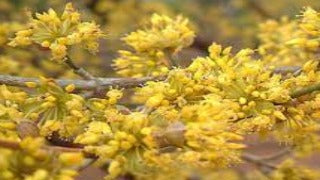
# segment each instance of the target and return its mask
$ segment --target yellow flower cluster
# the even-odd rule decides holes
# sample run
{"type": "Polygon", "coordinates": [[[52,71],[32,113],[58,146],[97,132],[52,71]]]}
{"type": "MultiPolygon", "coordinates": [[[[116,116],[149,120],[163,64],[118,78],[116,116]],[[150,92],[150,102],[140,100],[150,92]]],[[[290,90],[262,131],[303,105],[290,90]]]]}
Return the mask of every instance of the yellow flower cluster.
{"type": "Polygon", "coordinates": [[[194,60],[192,64],[185,69],[179,69],[171,71],[165,82],[150,82],[144,87],[138,90],[134,99],[136,102],[145,103],[146,106],[154,109],[163,106],[172,106],[179,109],[184,108],[189,104],[206,102],[217,103],[217,98],[209,98],[206,96],[218,95],[226,101],[232,109],[227,116],[223,116],[239,122],[240,129],[246,129],[251,131],[254,129],[268,129],[278,120],[282,120],[282,113],[275,108],[275,104],[284,103],[290,100],[289,91],[281,86],[281,76],[272,74],[270,69],[266,69],[262,61],[252,59],[253,50],[247,49],[243,50],[232,56],[230,52],[231,48],[222,49],[220,45],[214,44],[209,48],[210,57],[200,57],[194,60]],[[244,118],[244,121],[239,121],[244,118]]]}
{"type": "Polygon", "coordinates": [[[30,17],[29,28],[24,30],[18,31],[15,38],[8,44],[11,46],[25,46],[33,44],[37,44],[45,48],[49,48],[52,53],[52,59],[59,61],[63,60],[67,54],[68,46],[79,44],[93,53],[98,52],[98,39],[104,37],[104,36],[98,25],[94,22],[81,22],[80,18],[80,14],[74,9],[71,3],[68,3],[66,6],[64,11],[60,17],[53,9],[49,9],[48,13],[39,14],[37,13],[35,18],[30,17]]]}
{"type": "Polygon", "coordinates": [[[263,58],[264,61],[268,62],[273,65],[283,66],[286,65],[300,65],[304,63],[308,59],[312,58],[312,53],[309,53],[303,49],[290,47],[287,43],[293,39],[298,38],[305,37],[302,31],[299,30],[299,26],[298,21],[290,20],[286,17],[284,17],[278,22],[274,20],[270,20],[264,23],[260,24],[258,37],[260,42],[258,49],[259,53],[263,58]]]}
{"type": "Polygon", "coordinates": [[[316,58],[316,54],[318,49],[320,45],[320,41],[318,39],[319,33],[320,31],[316,24],[319,24],[320,20],[320,16],[318,12],[309,7],[303,11],[300,19],[296,20],[290,20],[286,17],[284,17],[278,22],[274,20],[270,20],[260,25],[260,31],[258,37],[261,43],[258,48],[259,53],[262,57],[264,61],[268,62],[273,65],[301,65],[307,61],[316,58]]]}
{"type": "MultiPolygon", "coordinates": [[[[295,149],[296,149],[298,155],[307,155],[320,148],[319,137],[317,134],[320,128],[318,123],[320,103],[319,94],[315,93],[316,94],[310,94],[295,100],[289,104],[285,104],[283,107],[278,106],[283,115],[286,120],[284,124],[280,125],[280,124],[276,127],[274,133],[279,141],[297,145],[295,149]]],[[[293,90],[297,87],[304,87],[312,84],[319,81],[320,75],[318,70],[318,62],[314,61],[308,61],[303,67],[301,72],[299,76],[286,79],[283,83],[286,88],[293,90]]]]}
{"type": "Polygon", "coordinates": [[[247,49],[243,50],[234,55],[230,55],[231,48],[222,49],[220,45],[214,44],[209,49],[210,55],[207,57],[199,57],[194,60],[190,66],[185,69],[178,69],[170,71],[167,80],[163,82],[150,82],[144,87],[138,89],[133,100],[136,102],[145,104],[154,114],[161,114],[169,119],[168,115],[164,115],[163,110],[170,112],[172,119],[180,116],[172,116],[173,108],[182,113],[182,117],[188,117],[205,119],[209,117],[218,120],[232,122],[228,126],[235,132],[245,134],[254,132],[265,133],[273,131],[280,141],[292,144],[297,145],[301,148],[299,151],[304,154],[319,148],[318,138],[315,132],[320,129],[317,123],[319,109],[318,102],[318,95],[310,95],[299,102],[293,104],[290,92],[298,87],[302,87],[307,86],[319,81],[318,63],[311,61],[305,63],[299,76],[296,77],[292,76],[284,80],[282,76],[272,73],[273,67],[266,66],[263,61],[252,59],[253,50],[247,49]],[[214,104],[213,108],[206,108],[202,106],[195,117],[192,116],[197,108],[194,104],[204,104],[214,104]],[[221,112],[215,116],[212,114],[216,112],[221,112]],[[223,102],[224,106],[217,106],[223,102]]]}
{"type": "Polygon", "coordinates": [[[137,112],[126,115],[122,114],[116,110],[108,109],[104,109],[104,113],[106,117],[107,122],[99,122],[95,121],[90,123],[87,130],[82,134],[79,135],[75,140],[75,142],[88,145],[85,148],[86,151],[98,155],[100,162],[111,161],[111,163],[108,170],[110,178],[114,178],[121,174],[124,174],[126,171],[131,172],[136,172],[141,171],[143,165],[143,161],[140,156],[146,146],[142,144],[143,138],[143,134],[140,133],[146,125],[147,127],[148,121],[146,115],[137,112]]]}
{"type": "Polygon", "coordinates": [[[96,154],[99,158],[98,162],[103,163],[110,160],[110,165],[108,169],[109,174],[107,179],[113,179],[128,172],[142,178],[141,174],[145,174],[146,177],[151,177],[157,171],[162,171],[167,172],[173,169],[179,169],[179,164],[184,164],[191,168],[214,168],[225,167],[232,163],[239,162],[240,151],[245,146],[238,142],[242,140],[241,136],[228,130],[228,121],[219,119],[229,111],[219,111],[215,109],[219,107],[219,109],[227,108],[227,104],[207,104],[196,106],[192,106],[180,112],[163,108],[162,110],[157,111],[147,114],[140,112],[132,112],[128,114],[124,113],[117,109],[108,107],[107,100],[92,99],[90,103],[95,109],[92,115],[101,121],[93,121],[88,124],[84,132],[79,134],[76,138],[74,142],[86,145],[85,150],[89,153],[96,154]],[[207,109],[207,114],[202,113],[202,109],[207,109]]]}
{"type": "MultiPolygon", "coordinates": [[[[60,87],[55,84],[55,82],[49,79],[44,79],[43,77],[41,86],[35,88],[39,89],[40,94],[41,98],[39,96],[34,96],[28,97],[23,105],[24,113],[25,113],[24,117],[32,120],[37,121],[40,126],[40,133],[45,136],[50,136],[54,132],[59,132],[60,136],[64,137],[68,137],[78,133],[83,129],[78,125],[84,124],[89,121],[89,113],[84,103],[85,103],[84,99],[78,95],[69,93],[64,90],[60,87]]],[[[28,87],[33,87],[37,85],[32,83],[27,83],[28,87]]],[[[72,88],[72,86],[67,86],[66,89],[72,88]]]]}
{"type": "Polygon", "coordinates": [[[119,50],[120,57],[114,60],[114,64],[113,65],[117,71],[121,76],[129,77],[158,76],[165,75],[174,64],[171,55],[178,52],[183,48],[187,47],[192,44],[195,34],[189,27],[188,19],[179,16],[174,19],[172,19],[167,16],[161,16],[155,13],[150,20],[150,24],[144,29],[133,32],[123,38],[124,42],[133,48],[135,52],[119,50]]]}
{"type": "MultiPolygon", "coordinates": [[[[96,107],[112,108],[122,96],[122,91],[114,89],[109,91],[106,95],[106,99],[101,100],[104,104],[97,102],[94,98],[87,101],[81,96],[76,94],[72,94],[71,91],[75,88],[73,84],[66,86],[65,90],[57,85],[53,80],[42,78],[41,85],[37,86],[34,82],[26,82],[27,87],[38,89],[38,95],[28,95],[24,92],[21,91],[15,92],[10,91],[6,86],[1,86],[0,91],[0,121],[3,122],[0,127],[14,132],[16,124],[19,124],[23,119],[27,119],[38,124],[40,130],[40,134],[50,139],[53,134],[58,133],[59,136],[63,138],[69,138],[75,136],[84,131],[83,127],[93,120],[100,120],[99,112],[93,112],[96,110],[98,111],[96,107]]],[[[102,124],[95,122],[89,125],[88,133],[93,129],[102,124]]],[[[92,131],[96,132],[97,130],[92,130],[92,131]]]]}
{"type": "Polygon", "coordinates": [[[32,138],[28,137],[21,141],[20,145],[22,150],[11,151],[6,149],[0,149],[0,178],[4,180],[20,179],[29,180],[45,180],[49,179],[62,180],[69,180],[73,179],[78,173],[71,167],[74,165],[81,165],[83,159],[82,154],[76,153],[62,153],[58,156],[54,156],[52,153],[40,148],[44,145],[43,139],[39,138],[32,138]],[[51,166],[54,162],[55,166],[51,166]],[[53,170],[56,173],[52,174],[53,170]]]}
{"type": "Polygon", "coordinates": [[[318,171],[305,167],[301,166],[297,166],[295,162],[291,159],[287,159],[281,164],[279,168],[272,173],[271,178],[273,180],[295,179],[301,179],[316,180],[320,178],[320,174],[318,171]]]}
{"type": "Polygon", "coordinates": [[[5,138],[14,140],[18,139],[18,135],[16,131],[16,123],[20,121],[24,114],[19,110],[20,107],[26,99],[27,98],[27,94],[26,93],[17,91],[9,90],[9,88],[4,85],[3,85],[1,86],[0,87],[0,129],[1,129],[0,133],[0,137],[5,137],[5,138]]]}
{"type": "Polygon", "coordinates": [[[8,40],[8,39],[12,33],[22,29],[24,27],[21,24],[14,22],[10,23],[1,23],[0,26],[0,47],[1,47],[7,44],[8,40]]]}
{"type": "Polygon", "coordinates": [[[181,16],[176,17],[175,19],[171,19],[170,17],[163,15],[154,14],[151,18],[149,27],[144,30],[140,30],[131,33],[123,39],[126,43],[139,52],[143,52],[153,50],[166,50],[174,52],[180,51],[183,48],[188,46],[192,44],[195,35],[193,31],[189,28],[189,24],[188,19],[186,19],[181,16]]]}
{"type": "Polygon", "coordinates": [[[163,52],[161,51],[151,51],[144,53],[133,53],[129,51],[120,50],[118,53],[121,56],[114,60],[113,66],[117,70],[117,74],[124,77],[134,77],[157,76],[166,75],[169,70],[167,63],[167,58],[163,52]]]}

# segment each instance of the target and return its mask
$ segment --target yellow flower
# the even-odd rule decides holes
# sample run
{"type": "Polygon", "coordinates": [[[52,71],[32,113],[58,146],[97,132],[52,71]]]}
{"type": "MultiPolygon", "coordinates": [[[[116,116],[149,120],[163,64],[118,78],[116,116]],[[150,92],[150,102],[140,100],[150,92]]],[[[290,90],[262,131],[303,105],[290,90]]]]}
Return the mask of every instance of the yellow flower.
{"type": "Polygon", "coordinates": [[[121,170],[122,172],[121,168],[121,164],[117,161],[112,161],[108,168],[109,175],[107,175],[111,178],[116,178],[119,174],[120,176],[121,170]]]}
{"type": "Polygon", "coordinates": [[[306,167],[300,166],[295,165],[295,163],[292,159],[288,159],[281,163],[281,165],[273,173],[272,171],[271,178],[273,180],[294,179],[304,179],[315,180],[320,178],[320,173],[316,171],[306,167]]]}
{"type": "Polygon", "coordinates": [[[172,57],[173,54],[179,52],[183,48],[187,47],[192,44],[194,37],[194,32],[190,29],[188,20],[180,16],[179,16],[172,20],[169,16],[155,14],[150,18],[150,23],[146,29],[141,29],[131,33],[122,39],[126,42],[125,43],[134,48],[135,52],[119,50],[120,57],[114,60],[114,64],[113,65],[117,71],[121,76],[130,77],[157,76],[161,76],[167,74],[168,70],[174,65],[172,57]]]}
{"type": "Polygon", "coordinates": [[[78,44],[82,45],[86,49],[93,53],[98,52],[98,45],[97,41],[104,36],[98,25],[93,22],[81,22],[80,18],[80,14],[74,9],[71,3],[68,3],[66,6],[64,11],[60,17],[53,9],[49,9],[47,13],[41,14],[37,13],[35,18],[31,17],[30,16],[29,29],[18,31],[15,38],[8,44],[11,46],[26,46],[35,43],[50,49],[52,53],[52,59],[58,61],[62,61],[66,57],[68,48],[73,45],[78,44]]]}
{"type": "Polygon", "coordinates": [[[110,104],[116,104],[119,99],[122,99],[120,98],[124,95],[123,94],[121,90],[114,89],[112,89],[106,93],[106,96],[110,99],[108,100],[110,104]]]}
{"type": "Polygon", "coordinates": [[[154,96],[149,98],[146,102],[146,106],[154,108],[155,107],[159,106],[164,98],[165,97],[161,94],[157,94],[154,96]]]}
{"type": "Polygon", "coordinates": [[[63,164],[69,166],[76,165],[80,165],[83,161],[84,158],[82,153],[75,153],[72,152],[68,153],[63,153],[59,155],[59,161],[63,164]]]}
{"type": "Polygon", "coordinates": [[[135,49],[136,51],[141,52],[153,50],[162,50],[167,49],[176,52],[180,50],[184,47],[191,45],[195,36],[193,31],[189,27],[189,21],[181,16],[176,17],[175,19],[171,19],[170,17],[163,15],[154,14],[151,18],[150,22],[150,27],[145,30],[139,30],[130,34],[124,38],[124,41],[135,49]]]}
{"type": "Polygon", "coordinates": [[[38,85],[34,82],[26,82],[25,85],[26,83],[27,87],[32,88],[34,88],[38,85]]]}
{"type": "Polygon", "coordinates": [[[135,53],[128,51],[120,50],[118,52],[120,56],[114,60],[112,66],[117,70],[117,74],[118,74],[124,77],[135,77],[156,76],[160,76],[165,75],[169,71],[167,62],[168,60],[164,53],[162,51],[158,50],[155,51],[151,50],[147,52],[139,52],[135,53]]]}
{"type": "Polygon", "coordinates": [[[69,93],[75,90],[75,85],[73,84],[69,84],[69,85],[65,87],[65,90],[69,93]]]}

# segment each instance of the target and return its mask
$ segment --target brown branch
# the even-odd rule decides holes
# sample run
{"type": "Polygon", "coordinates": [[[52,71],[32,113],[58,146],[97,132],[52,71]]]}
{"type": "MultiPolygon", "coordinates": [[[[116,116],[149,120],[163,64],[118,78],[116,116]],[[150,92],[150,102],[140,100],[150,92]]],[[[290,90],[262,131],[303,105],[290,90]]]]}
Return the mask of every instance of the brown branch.
{"type": "Polygon", "coordinates": [[[21,148],[19,144],[19,143],[12,141],[11,141],[0,139],[0,147],[6,148],[9,149],[19,150],[21,148]]]}
{"type": "Polygon", "coordinates": [[[270,174],[272,171],[277,169],[277,166],[273,164],[266,162],[265,161],[265,160],[258,156],[246,153],[247,154],[243,154],[241,158],[246,161],[254,164],[260,169],[260,171],[266,175],[270,174]]]}
{"type": "Polygon", "coordinates": [[[88,158],[84,165],[81,166],[77,168],[77,171],[82,171],[86,169],[95,163],[98,159],[99,158],[90,158],[89,160],[88,158]]]}
{"type": "MultiPolygon", "coordinates": [[[[94,90],[99,86],[104,89],[106,89],[110,87],[114,87],[129,88],[140,86],[147,82],[147,81],[156,80],[162,80],[165,78],[163,77],[156,78],[152,77],[146,77],[142,78],[96,78],[100,80],[100,84],[98,86],[95,80],[82,80],[60,79],[56,79],[55,81],[59,86],[64,87],[71,84],[74,84],[76,89],[79,90],[94,90]]],[[[25,87],[29,87],[25,84],[28,82],[33,82],[37,84],[38,85],[40,85],[40,80],[37,78],[30,78],[14,76],[6,75],[0,75],[0,84],[3,84],[12,86],[25,87]]]]}
{"type": "MultiPolygon", "coordinates": [[[[307,94],[309,94],[315,91],[319,91],[320,89],[320,83],[316,83],[316,84],[311,85],[301,88],[293,90],[290,94],[291,97],[293,98],[297,98],[307,94]]],[[[297,66],[285,66],[283,67],[279,67],[274,70],[274,73],[279,74],[285,75],[289,73],[292,73],[293,76],[298,76],[302,71],[301,67],[297,66]]]]}
{"type": "MultiPolygon", "coordinates": [[[[96,80],[90,80],[68,79],[56,79],[55,81],[59,86],[64,87],[71,84],[74,84],[76,89],[79,90],[93,90],[97,88],[98,85],[99,86],[105,89],[114,86],[125,88],[137,87],[138,86],[142,85],[148,81],[160,80],[164,80],[166,78],[164,77],[154,77],[132,78],[99,78],[99,77],[95,79],[98,79],[100,83],[99,85],[94,81],[96,80]]],[[[40,85],[40,81],[39,78],[27,77],[14,76],[8,75],[0,75],[0,84],[11,85],[9,86],[28,87],[25,82],[33,82],[37,84],[38,85],[40,85]]],[[[285,67],[280,67],[275,69],[274,72],[278,74],[293,73],[299,70],[299,67],[295,66],[287,66],[285,67]]]]}
{"type": "Polygon", "coordinates": [[[261,156],[261,160],[268,161],[274,160],[282,157],[291,153],[291,148],[287,147],[289,148],[286,148],[282,150],[280,150],[280,151],[273,154],[262,157],[261,156]]]}
{"type": "MultiPolygon", "coordinates": [[[[144,84],[148,81],[160,80],[164,80],[166,77],[157,77],[159,78],[151,77],[145,77],[143,78],[96,78],[96,80],[82,80],[62,79],[55,79],[56,82],[59,86],[64,87],[70,84],[74,84],[77,90],[96,90],[98,87],[102,89],[106,89],[110,87],[130,88],[140,86],[144,84]],[[99,79],[99,84],[95,81],[99,79]]],[[[28,87],[26,83],[29,82],[33,82],[40,86],[40,80],[37,78],[24,77],[5,75],[0,75],[0,84],[3,84],[13,86],[24,87],[28,87]]],[[[292,98],[296,98],[306,94],[308,94],[314,91],[320,90],[320,83],[312,85],[299,89],[293,91],[290,95],[292,98]]],[[[280,74],[290,73],[297,74],[301,72],[300,68],[293,66],[292,67],[288,66],[289,67],[281,67],[274,70],[275,73],[280,74]]]]}
{"type": "Polygon", "coordinates": [[[208,51],[208,47],[212,44],[213,41],[205,39],[206,38],[196,37],[194,40],[193,45],[192,43],[191,47],[197,49],[206,53],[207,55],[208,51]]]}
{"type": "Polygon", "coordinates": [[[319,91],[320,89],[320,83],[318,83],[308,86],[295,90],[291,93],[290,94],[291,97],[293,98],[297,98],[307,94],[309,94],[315,91],[319,91]]]}
{"type": "Polygon", "coordinates": [[[281,66],[276,68],[273,71],[274,74],[278,74],[285,75],[291,73],[295,75],[300,75],[296,73],[300,73],[301,67],[297,66],[281,66]]]}
{"type": "Polygon", "coordinates": [[[87,80],[95,80],[96,78],[87,71],[86,70],[82,68],[77,66],[72,60],[69,56],[66,56],[66,60],[65,58],[64,62],[69,68],[73,70],[73,72],[87,80]]]}
{"type": "MultiPolygon", "coordinates": [[[[320,89],[320,83],[316,83],[316,84],[311,85],[301,88],[293,90],[290,94],[291,97],[293,98],[297,98],[307,94],[309,94],[315,91],[319,91],[320,89]]],[[[274,70],[274,73],[279,74],[286,75],[284,74],[292,73],[293,76],[298,76],[302,71],[301,67],[297,66],[285,66],[283,67],[279,67],[274,70]]]]}

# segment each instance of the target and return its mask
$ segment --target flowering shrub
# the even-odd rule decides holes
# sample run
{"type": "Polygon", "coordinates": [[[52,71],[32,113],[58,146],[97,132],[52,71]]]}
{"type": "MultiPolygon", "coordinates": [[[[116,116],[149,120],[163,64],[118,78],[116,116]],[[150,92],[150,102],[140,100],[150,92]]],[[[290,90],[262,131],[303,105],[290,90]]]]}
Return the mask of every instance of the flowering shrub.
{"type": "Polygon", "coordinates": [[[73,61],[76,56],[72,51],[80,46],[92,53],[98,52],[99,39],[107,37],[96,23],[82,20],[79,13],[69,2],[61,15],[52,9],[46,13],[31,15],[25,24],[4,24],[6,31],[0,34],[0,47],[8,43],[8,55],[0,58],[2,72],[20,74],[12,66],[20,66],[9,57],[12,47],[30,48],[45,56],[50,50],[51,58],[42,60],[47,63],[51,61],[67,67],[81,78],[75,79],[57,79],[49,76],[34,78],[18,76],[0,75],[0,179],[51,180],[65,180],[74,179],[79,171],[90,163],[106,171],[105,179],[123,178],[129,175],[137,179],[191,179],[195,176],[204,179],[216,178],[221,176],[237,178],[237,173],[227,170],[231,166],[236,166],[246,161],[254,163],[261,172],[258,178],[279,180],[292,179],[302,179],[315,180],[320,178],[320,173],[315,170],[295,164],[293,159],[286,160],[279,165],[272,164],[259,157],[243,152],[248,148],[244,140],[247,135],[257,134],[263,137],[274,137],[280,143],[285,144],[293,156],[304,156],[320,150],[319,124],[320,112],[320,73],[317,58],[320,44],[319,39],[320,31],[319,27],[320,13],[310,8],[305,8],[299,19],[291,20],[284,18],[279,21],[270,20],[260,25],[258,36],[260,40],[257,50],[246,48],[236,51],[213,42],[208,48],[205,55],[196,57],[186,66],[180,66],[178,53],[192,45],[196,37],[195,29],[186,17],[181,16],[171,17],[154,13],[144,27],[128,34],[122,39],[130,49],[120,50],[112,65],[121,78],[101,78],[93,75],[73,61]]]}

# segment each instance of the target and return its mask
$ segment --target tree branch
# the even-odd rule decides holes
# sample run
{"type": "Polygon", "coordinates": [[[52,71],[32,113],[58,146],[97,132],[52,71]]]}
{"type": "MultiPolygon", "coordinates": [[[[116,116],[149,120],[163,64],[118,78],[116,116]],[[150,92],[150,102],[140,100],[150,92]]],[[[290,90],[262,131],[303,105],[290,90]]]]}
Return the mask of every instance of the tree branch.
{"type": "MultiPolygon", "coordinates": [[[[140,86],[144,84],[148,81],[163,80],[166,78],[164,77],[146,77],[142,78],[96,78],[93,80],[83,80],[61,79],[56,79],[55,81],[59,86],[64,87],[70,84],[74,84],[77,91],[78,90],[96,90],[98,87],[102,89],[106,89],[113,86],[123,88],[130,88],[140,86]],[[99,83],[96,82],[98,79],[99,83]]],[[[5,75],[0,75],[0,84],[11,85],[9,86],[28,87],[25,82],[33,82],[40,86],[40,81],[38,78],[24,77],[5,75]]],[[[320,83],[312,85],[299,89],[293,91],[290,95],[293,99],[301,96],[315,91],[320,90],[320,83]]],[[[290,66],[286,67],[280,67],[275,69],[273,73],[280,74],[293,73],[295,74],[300,72],[300,68],[296,66],[290,66]]]]}
{"type": "Polygon", "coordinates": [[[17,150],[21,148],[20,147],[19,143],[12,141],[11,141],[0,139],[0,147],[3,147],[4,148],[17,150]]]}
{"type": "Polygon", "coordinates": [[[261,157],[247,153],[242,155],[242,159],[246,161],[254,164],[258,166],[262,173],[266,174],[267,175],[271,173],[272,171],[277,169],[277,166],[273,164],[266,162],[261,157]]]}
{"type": "MultiPolygon", "coordinates": [[[[140,86],[147,82],[147,81],[156,80],[162,80],[165,78],[163,77],[156,78],[152,77],[147,77],[143,78],[96,78],[100,80],[100,84],[97,84],[95,80],[82,80],[60,79],[56,79],[55,81],[59,86],[64,87],[71,84],[74,84],[76,89],[79,90],[94,90],[99,86],[103,89],[108,89],[106,88],[113,87],[130,88],[140,86]]],[[[40,80],[37,78],[30,78],[14,76],[6,75],[0,75],[0,84],[11,85],[9,86],[28,87],[25,82],[33,82],[37,84],[38,85],[40,85],[40,80]]]]}
{"type": "Polygon", "coordinates": [[[79,67],[75,64],[74,63],[69,56],[66,56],[66,58],[64,62],[69,68],[73,70],[73,72],[87,80],[95,80],[96,78],[87,71],[84,69],[80,67],[79,67]]]}
{"type": "Polygon", "coordinates": [[[280,150],[280,151],[273,154],[267,156],[261,157],[261,160],[268,161],[274,160],[286,155],[290,154],[291,152],[291,148],[287,147],[289,148],[284,148],[286,149],[280,150]]]}
{"type": "Polygon", "coordinates": [[[296,73],[300,73],[301,67],[299,66],[281,66],[276,68],[273,71],[274,74],[278,74],[285,75],[291,73],[293,73],[295,75],[300,75],[296,73]]]}
{"type": "MultiPolygon", "coordinates": [[[[315,91],[319,91],[320,89],[320,83],[315,83],[317,84],[310,85],[299,89],[293,90],[290,94],[291,97],[293,98],[297,98],[307,94],[309,94],[315,91]]],[[[282,66],[284,67],[279,67],[274,70],[274,73],[279,74],[285,75],[289,73],[292,73],[293,76],[298,76],[302,71],[301,67],[297,66],[282,66]]]]}
{"type": "Polygon", "coordinates": [[[292,98],[296,98],[302,96],[313,92],[316,91],[320,90],[320,83],[318,83],[302,88],[298,89],[293,91],[290,95],[292,98]]]}

